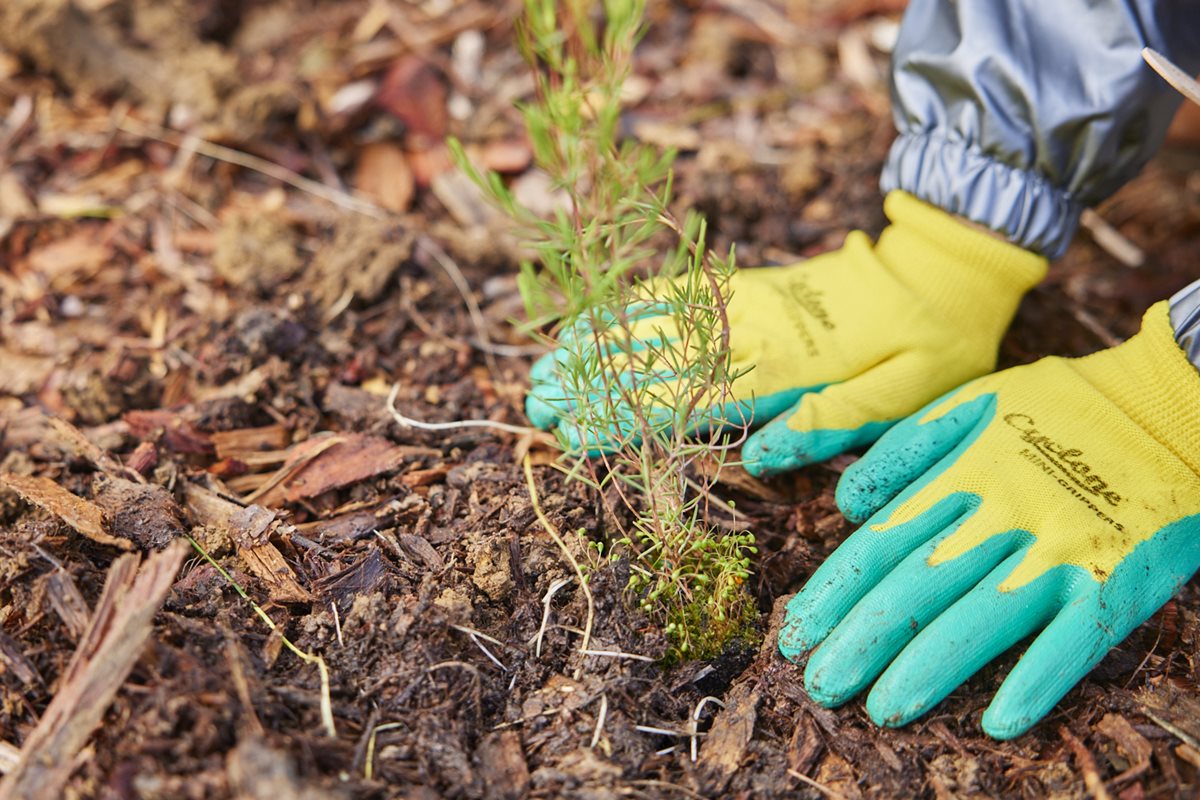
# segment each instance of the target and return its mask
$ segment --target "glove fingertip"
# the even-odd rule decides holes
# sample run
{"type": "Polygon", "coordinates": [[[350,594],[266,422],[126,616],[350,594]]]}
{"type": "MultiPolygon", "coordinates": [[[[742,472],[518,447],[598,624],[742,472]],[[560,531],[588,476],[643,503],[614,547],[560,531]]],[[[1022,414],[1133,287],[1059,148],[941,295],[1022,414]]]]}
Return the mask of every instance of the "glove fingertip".
{"type": "Polygon", "coordinates": [[[804,674],[804,687],[807,694],[820,705],[827,708],[833,708],[845,704],[857,693],[852,689],[846,689],[844,681],[832,671],[822,669],[816,658],[819,652],[809,661],[804,674]]]}
{"type": "Polygon", "coordinates": [[[792,463],[791,454],[783,447],[771,440],[769,429],[763,429],[749,437],[743,446],[741,455],[744,467],[754,477],[767,477],[801,465],[792,463]]]}
{"type": "Polygon", "coordinates": [[[1013,714],[1006,709],[996,707],[998,702],[994,701],[985,711],[981,721],[981,727],[988,736],[1001,741],[1014,739],[1028,731],[1039,719],[1027,714],[1013,714]]]}
{"type": "Polygon", "coordinates": [[[790,661],[795,662],[804,654],[814,649],[828,634],[836,620],[830,621],[822,618],[811,597],[802,591],[793,596],[788,603],[785,620],[778,637],[778,644],[781,654],[790,661]]]}
{"type": "Polygon", "coordinates": [[[532,363],[530,370],[530,378],[532,383],[549,383],[558,381],[558,363],[559,355],[557,349],[541,356],[532,363]]]}
{"type": "Polygon", "coordinates": [[[556,424],[560,417],[560,411],[537,395],[535,389],[526,395],[525,406],[525,413],[527,418],[533,426],[543,430],[548,430],[556,424]]]}
{"type": "Polygon", "coordinates": [[[839,480],[835,490],[835,503],[847,520],[855,524],[861,524],[869,518],[890,499],[875,481],[856,479],[852,464],[839,480]]]}

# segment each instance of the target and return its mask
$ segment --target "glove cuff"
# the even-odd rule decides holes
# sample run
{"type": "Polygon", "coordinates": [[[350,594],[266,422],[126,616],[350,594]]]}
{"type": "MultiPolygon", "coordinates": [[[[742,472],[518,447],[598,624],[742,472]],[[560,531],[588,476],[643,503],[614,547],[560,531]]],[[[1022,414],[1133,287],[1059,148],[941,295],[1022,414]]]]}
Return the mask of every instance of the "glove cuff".
{"type": "Polygon", "coordinates": [[[1122,344],[1079,360],[1079,371],[1120,408],[1131,419],[1200,476],[1200,375],[1176,341],[1170,319],[1168,302],[1162,301],[1152,306],[1144,315],[1140,332],[1122,344]]]}
{"type": "Polygon", "coordinates": [[[885,197],[884,211],[893,224],[883,231],[875,250],[880,260],[919,297],[923,298],[934,310],[963,330],[964,335],[983,333],[997,341],[1010,322],[1023,295],[1045,277],[1048,267],[1046,258],[969,226],[954,216],[905,192],[896,190],[885,197]]]}

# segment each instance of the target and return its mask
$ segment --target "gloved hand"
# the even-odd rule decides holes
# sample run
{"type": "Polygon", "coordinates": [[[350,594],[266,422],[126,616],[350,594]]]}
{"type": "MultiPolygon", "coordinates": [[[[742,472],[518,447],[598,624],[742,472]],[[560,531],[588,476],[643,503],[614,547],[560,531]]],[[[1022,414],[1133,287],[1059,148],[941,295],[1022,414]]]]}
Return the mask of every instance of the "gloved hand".
{"type": "Polygon", "coordinates": [[[809,694],[825,706],[842,704],[875,680],[865,706],[878,725],[900,726],[928,711],[981,667],[1030,634],[1041,631],[999,689],[981,721],[993,738],[1015,738],[1039,720],[1126,635],[1161,607],[1200,565],[1200,377],[1174,340],[1166,302],[1147,311],[1141,332],[1120,346],[1080,359],[1050,358],[975,380],[898,424],[842,475],[836,501],[850,520],[867,522],[834,552],[790,603],[778,646],[789,660],[814,647],[803,677],[809,694]]]}
{"type": "MultiPolygon", "coordinates": [[[[730,395],[694,427],[709,428],[745,419],[764,427],[746,441],[742,454],[748,471],[761,475],[804,466],[876,440],[888,427],[942,393],[994,368],[998,345],[1022,295],[1045,275],[1046,260],[969,226],[954,217],[902,192],[891,192],[883,206],[891,223],[874,246],[862,232],[851,233],[841,249],[792,266],[738,271],[731,280],[732,297],[727,306],[733,374],[747,371],[732,382],[730,395]]],[[[561,367],[567,352],[561,348],[535,363],[525,411],[533,424],[548,429],[571,417],[573,405],[561,367]]],[[[608,385],[640,384],[651,393],[661,388],[664,403],[673,374],[660,366],[651,371],[622,370],[621,381],[594,379],[589,392],[605,392],[608,385]]],[[[564,423],[567,439],[576,450],[605,451],[617,437],[612,431],[579,431],[564,423]]],[[[634,336],[667,340],[678,335],[670,316],[643,317],[635,322],[634,336]]]]}

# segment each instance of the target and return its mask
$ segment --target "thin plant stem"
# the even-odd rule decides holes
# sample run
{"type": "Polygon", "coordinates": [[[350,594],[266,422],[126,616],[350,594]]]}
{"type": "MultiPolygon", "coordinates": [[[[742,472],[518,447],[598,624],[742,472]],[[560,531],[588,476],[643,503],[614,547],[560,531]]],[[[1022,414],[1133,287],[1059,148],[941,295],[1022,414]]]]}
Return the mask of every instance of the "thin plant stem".
{"type": "Polygon", "coordinates": [[[556,527],[550,521],[542,510],[529,456],[526,454],[523,460],[523,468],[532,506],[536,517],[544,529],[563,553],[575,572],[586,599],[587,611],[580,651],[586,653],[589,649],[594,620],[594,599],[586,578],[580,565],[563,540],[556,527]]]}
{"type": "Polygon", "coordinates": [[[184,534],[196,551],[219,572],[219,573],[252,608],[256,614],[272,632],[278,632],[283,645],[296,656],[306,663],[315,665],[318,669],[321,683],[320,707],[323,726],[328,737],[336,738],[336,728],[332,708],[329,670],[325,661],[320,655],[308,653],[297,646],[285,635],[280,631],[277,625],[260,605],[255,602],[244,589],[192,536],[184,534]]]}

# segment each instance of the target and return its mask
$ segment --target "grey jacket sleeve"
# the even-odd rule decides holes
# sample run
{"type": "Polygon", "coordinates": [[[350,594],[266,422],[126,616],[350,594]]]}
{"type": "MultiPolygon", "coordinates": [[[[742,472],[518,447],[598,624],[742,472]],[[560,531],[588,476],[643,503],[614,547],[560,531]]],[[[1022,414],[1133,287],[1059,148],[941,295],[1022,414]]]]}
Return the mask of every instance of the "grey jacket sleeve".
{"type": "Polygon", "coordinates": [[[912,0],[905,14],[893,58],[892,81],[894,116],[899,132],[881,177],[884,190],[903,189],[933,204],[1002,233],[1017,244],[1050,257],[1061,256],[1075,231],[1082,209],[1107,197],[1139,171],[1160,145],[1181,97],[1143,62],[1139,50],[1150,45],[1193,75],[1200,69],[1200,1],[1175,0],[912,0]]]}

